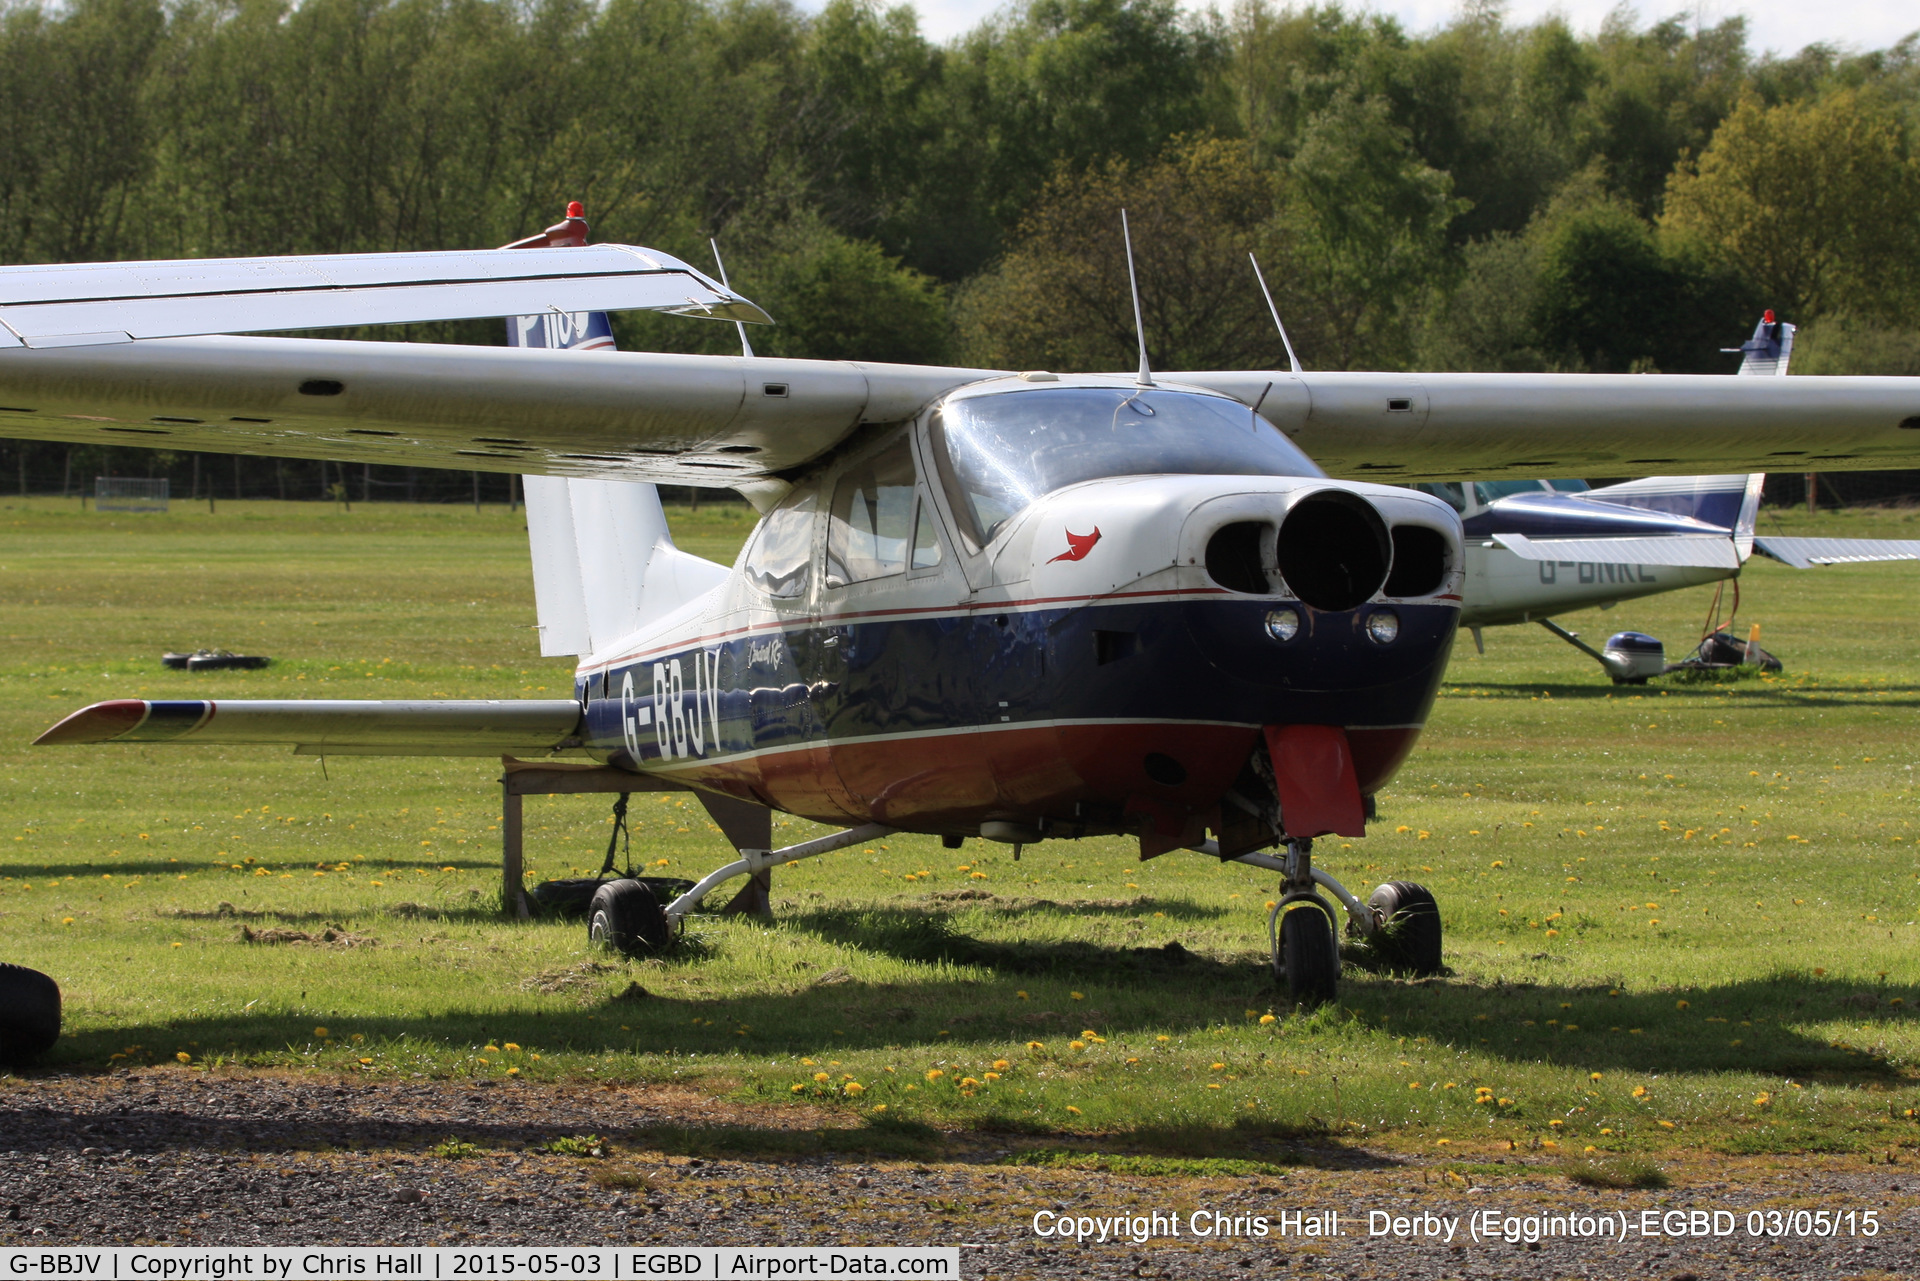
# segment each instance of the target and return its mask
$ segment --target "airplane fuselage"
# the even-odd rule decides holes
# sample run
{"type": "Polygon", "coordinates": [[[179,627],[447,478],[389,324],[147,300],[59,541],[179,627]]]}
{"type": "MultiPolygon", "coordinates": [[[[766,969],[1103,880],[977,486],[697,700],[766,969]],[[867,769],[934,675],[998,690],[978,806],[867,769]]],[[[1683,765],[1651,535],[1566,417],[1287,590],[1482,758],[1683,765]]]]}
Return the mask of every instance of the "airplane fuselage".
{"type": "Polygon", "coordinates": [[[1053,835],[1155,830],[1166,840],[1199,840],[1273,725],[1339,726],[1346,734],[1360,791],[1369,794],[1389,779],[1412,748],[1440,684],[1459,614],[1460,560],[1453,512],[1426,494],[1314,476],[1156,474],[1099,476],[1037,495],[983,537],[926,420],[877,430],[796,486],[761,522],[728,580],[691,605],[579,665],[584,746],[602,760],[833,824],[876,822],[921,831],[970,836],[993,822],[1053,835]],[[1318,568],[1285,569],[1289,555],[1342,566],[1380,553],[1341,547],[1343,537],[1365,544],[1377,534],[1388,560],[1398,548],[1402,569],[1389,583],[1383,559],[1370,586],[1306,581],[1318,568]],[[847,531],[847,487],[877,501],[847,531]]]}

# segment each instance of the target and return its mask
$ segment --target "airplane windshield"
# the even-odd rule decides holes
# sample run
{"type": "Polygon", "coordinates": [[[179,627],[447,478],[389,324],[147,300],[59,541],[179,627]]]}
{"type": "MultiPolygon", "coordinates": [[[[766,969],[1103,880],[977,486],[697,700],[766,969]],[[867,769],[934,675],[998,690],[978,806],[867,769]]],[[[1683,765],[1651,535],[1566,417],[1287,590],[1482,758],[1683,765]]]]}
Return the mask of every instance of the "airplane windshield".
{"type": "Polygon", "coordinates": [[[984,546],[1005,523],[1043,495],[1078,482],[1105,477],[1159,474],[1317,476],[1325,474],[1265,419],[1256,419],[1244,406],[1224,398],[1160,389],[1063,387],[971,396],[948,402],[932,417],[932,440],[948,498],[975,546],[984,546]]]}

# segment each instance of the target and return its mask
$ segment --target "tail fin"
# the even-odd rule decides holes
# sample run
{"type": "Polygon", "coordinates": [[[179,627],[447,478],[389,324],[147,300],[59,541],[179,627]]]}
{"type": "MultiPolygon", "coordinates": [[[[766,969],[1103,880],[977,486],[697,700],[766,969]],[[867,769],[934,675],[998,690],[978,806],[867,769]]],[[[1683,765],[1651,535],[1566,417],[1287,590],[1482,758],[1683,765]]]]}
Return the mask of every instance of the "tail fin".
{"type": "MultiPolygon", "coordinates": [[[[644,483],[527,476],[523,478],[542,655],[588,655],[700,596],[727,578],[727,569],[674,547],[656,486],[644,483]]],[[[605,312],[551,313],[507,319],[509,346],[586,351],[617,349],[605,312]]],[[[541,233],[502,248],[523,249],[586,244],[588,230],[581,203],[569,203],[566,219],[541,233]]]]}
{"type": "Polygon", "coordinates": [[[1777,320],[1774,312],[1767,308],[1749,340],[1738,349],[1722,349],[1728,353],[1737,352],[1744,356],[1737,374],[1752,376],[1783,376],[1787,375],[1796,326],[1777,320]]]}
{"type": "Polygon", "coordinates": [[[1588,490],[1581,498],[1697,520],[1730,531],[1751,519],[1752,508],[1756,506],[1762,474],[1730,474],[1706,476],[1656,476],[1588,490]]]}
{"type": "Polygon", "coordinates": [[[604,648],[725,582],[728,568],[677,549],[672,543],[656,487],[642,483],[526,476],[524,484],[542,655],[586,655],[604,648]]]}

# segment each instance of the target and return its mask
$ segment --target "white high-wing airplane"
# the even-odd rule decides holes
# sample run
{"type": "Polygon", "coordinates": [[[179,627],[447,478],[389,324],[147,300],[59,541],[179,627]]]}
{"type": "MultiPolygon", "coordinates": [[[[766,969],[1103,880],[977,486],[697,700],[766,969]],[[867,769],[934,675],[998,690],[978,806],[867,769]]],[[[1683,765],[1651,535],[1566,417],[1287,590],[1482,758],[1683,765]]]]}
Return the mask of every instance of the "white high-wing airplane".
{"type": "MultiPolygon", "coordinates": [[[[1482,628],[1535,622],[1596,659],[1616,683],[1641,683],[1667,668],[1660,642],[1639,632],[1618,633],[1599,651],[1551,620],[1559,614],[1737,577],[1754,552],[1796,568],[1920,559],[1920,541],[1756,536],[1756,520],[1765,474],[1748,474],[1651,477],[1593,489],[1581,480],[1426,482],[1415,486],[1448,502],[1463,518],[1465,568],[1461,622],[1484,653],[1482,628]]],[[[1795,329],[1768,310],[1742,348],[1726,349],[1743,357],[1737,374],[1752,377],[1784,377],[1789,366],[1795,329]]]]}
{"type": "Polygon", "coordinates": [[[1269,924],[1276,970],[1302,1002],[1331,997],[1339,966],[1331,893],[1357,932],[1408,969],[1440,967],[1440,916],[1428,891],[1396,882],[1362,902],[1311,861],[1313,837],[1364,834],[1365,799],[1399,768],[1423,727],[1454,640],[1465,568],[1459,514],[1405,482],[1845,464],[1852,469],[1920,466],[1920,381],[1905,379],[1198,371],[1099,375],[555,349],[555,337],[592,336],[591,311],[639,307],[755,323],[766,316],[722,282],[655,250],[584,243],[585,224],[570,218],[520,253],[435,253],[0,268],[0,435],[525,473],[543,653],[579,656],[574,699],[501,702],[106,701],[75,712],[38,741],[250,744],[324,753],[527,754],[571,750],[723,800],[782,810],[848,829],[786,850],[750,849],[668,905],[632,879],[602,886],[590,912],[594,934],[625,948],[656,947],[718,882],[898,830],[1021,844],[1105,833],[1135,834],[1143,858],[1185,848],[1282,871],[1286,888],[1269,924]],[[484,316],[545,315],[544,349],[231,337],[236,332],[484,316]],[[652,482],[735,487],[763,514],[732,571],[677,551],[652,482]]]}

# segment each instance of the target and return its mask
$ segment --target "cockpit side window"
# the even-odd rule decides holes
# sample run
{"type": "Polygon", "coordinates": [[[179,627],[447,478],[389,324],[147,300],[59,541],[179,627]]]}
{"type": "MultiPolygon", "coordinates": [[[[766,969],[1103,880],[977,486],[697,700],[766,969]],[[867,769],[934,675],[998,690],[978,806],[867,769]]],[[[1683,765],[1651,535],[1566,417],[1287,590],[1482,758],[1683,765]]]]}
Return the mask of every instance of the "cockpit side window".
{"type": "Polygon", "coordinates": [[[1412,485],[1414,489],[1440,498],[1458,512],[1464,512],[1466,507],[1466,499],[1462,482],[1423,482],[1412,485]]]}
{"type": "Polygon", "coordinates": [[[819,483],[808,482],[796,488],[763,518],[743,559],[743,569],[748,579],[769,595],[780,600],[804,599],[808,593],[815,517],[818,505],[819,483]]]}
{"type": "Polygon", "coordinates": [[[842,474],[836,486],[829,515],[825,585],[832,588],[900,573],[907,568],[912,544],[916,478],[908,440],[903,433],[892,445],[842,474]]]}
{"type": "Polygon", "coordinates": [[[1527,480],[1488,481],[1474,482],[1474,487],[1480,502],[1484,505],[1489,505],[1502,498],[1517,495],[1538,494],[1550,492],[1549,484],[1542,480],[1527,480]]]}

